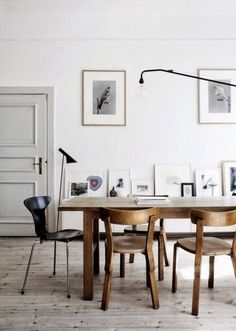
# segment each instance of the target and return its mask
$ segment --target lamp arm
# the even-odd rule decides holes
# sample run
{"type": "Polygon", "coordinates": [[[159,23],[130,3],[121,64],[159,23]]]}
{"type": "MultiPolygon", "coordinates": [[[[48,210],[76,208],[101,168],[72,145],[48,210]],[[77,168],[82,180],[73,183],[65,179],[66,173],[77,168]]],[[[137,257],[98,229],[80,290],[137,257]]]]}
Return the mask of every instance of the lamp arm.
{"type": "Polygon", "coordinates": [[[143,71],[142,70],[140,77],[139,83],[142,84],[144,84],[143,74],[149,72],[165,72],[173,74],[195,79],[202,80],[215,83],[219,83],[225,85],[236,87],[236,85],[234,84],[232,84],[221,81],[210,79],[198,76],[196,76],[188,74],[177,72],[173,70],[159,69],[148,69],[143,71]]]}

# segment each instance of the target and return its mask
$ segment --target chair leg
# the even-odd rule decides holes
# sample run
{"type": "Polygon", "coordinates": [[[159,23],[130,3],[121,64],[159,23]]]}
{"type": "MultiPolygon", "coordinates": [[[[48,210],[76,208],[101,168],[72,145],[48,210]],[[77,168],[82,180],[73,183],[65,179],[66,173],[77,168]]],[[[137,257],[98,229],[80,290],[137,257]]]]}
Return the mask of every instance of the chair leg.
{"type": "Polygon", "coordinates": [[[164,230],[162,233],[164,245],[164,252],[165,266],[169,266],[170,265],[167,253],[167,238],[166,233],[164,230]]]}
{"type": "Polygon", "coordinates": [[[54,241],[54,256],[53,271],[53,275],[57,274],[56,273],[56,247],[57,243],[58,242],[54,241]]]}
{"type": "Polygon", "coordinates": [[[152,252],[148,252],[146,253],[147,259],[147,266],[149,275],[150,287],[151,294],[153,307],[155,309],[157,309],[161,306],[159,305],[158,290],[157,283],[155,275],[155,267],[154,260],[152,252]]]}
{"type": "Polygon", "coordinates": [[[146,285],[149,289],[150,287],[150,276],[149,272],[150,268],[149,261],[147,255],[148,254],[145,254],[146,262],[146,285]]]}
{"type": "Polygon", "coordinates": [[[108,306],[109,299],[110,295],[111,285],[111,279],[112,273],[110,272],[105,272],[104,284],[103,289],[102,301],[101,308],[103,310],[107,310],[108,306]]]}
{"type": "Polygon", "coordinates": [[[23,286],[21,292],[22,296],[24,293],[24,291],[27,280],[30,267],[32,258],[35,245],[40,244],[38,243],[42,243],[40,241],[35,243],[32,246],[30,255],[27,267],[25,276],[23,286]]]}
{"type": "Polygon", "coordinates": [[[67,298],[70,298],[71,297],[70,292],[70,286],[69,271],[69,251],[68,242],[66,242],[66,256],[67,272],[67,298]]]}
{"type": "Polygon", "coordinates": [[[134,260],[135,254],[130,254],[129,257],[129,263],[134,263],[134,260]]]}
{"type": "Polygon", "coordinates": [[[174,244],[173,255],[173,262],[172,279],[172,293],[175,293],[177,289],[177,274],[176,270],[177,262],[177,253],[178,243],[176,243],[174,244]]]}
{"type": "Polygon", "coordinates": [[[208,284],[208,288],[213,288],[214,286],[214,266],[215,256],[210,256],[209,259],[209,275],[208,284]]]}
{"type": "Polygon", "coordinates": [[[104,281],[102,298],[101,309],[103,310],[107,310],[110,296],[111,285],[112,269],[112,265],[113,253],[109,252],[108,251],[107,246],[106,249],[106,255],[105,270],[105,274],[104,281]]]}
{"type": "Polygon", "coordinates": [[[164,279],[164,247],[164,242],[162,234],[161,233],[157,239],[158,239],[158,280],[160,281],[164,279]]]}
{"type": "Polygon", "coordinates": [[[192,301],[192,315],[197,316],[199,311],[199,305],[200,289],[201,271],[201,265],[202,255],[196,253],[195,257],[194,270],[193,292],[192,301]]]}
{"type": "Polygon", "coordinates": [[[232,254],[230,255],[233,267],[235,276],[236,279],[236,257],[232,254]]]}
{"type": "Polygon", "coordinates": [[[123,278],[125,277],[125,254],[120,254],[120,277],[123,278]]]}

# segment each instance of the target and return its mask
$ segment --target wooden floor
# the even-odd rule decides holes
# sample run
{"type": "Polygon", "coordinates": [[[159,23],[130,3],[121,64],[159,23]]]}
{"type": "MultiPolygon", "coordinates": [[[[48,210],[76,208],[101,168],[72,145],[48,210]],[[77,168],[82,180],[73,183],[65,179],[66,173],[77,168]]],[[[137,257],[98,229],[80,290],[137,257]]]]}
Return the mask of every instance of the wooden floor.
{"type": "MultiPolygon", "coordinates": [[[[159,283],[160,310],[153,310],[151,306],[151,299],[149,291],[145,286],[145,262],[143,255],[137,256],[135,264],[126,264],[126,279],[119,279],[119,260],[117,255],[115,261],[115,268],[113,276],[111,295],[108,311],[104,312],[100,309],[103,281],[104,249],[104,243],[100,242],[101,250],[101,274],[95,280],[95,297],[93,301],[82,301],[82,242],[75,242],[70,244],[71,299],[66,298],[65,244],[58,244],[58,267],[56,276],[52,276],[53,243],[47,243],[37,246],[25,293],[22,297],[20,293],[30,250],[34,238],[0,238],[0,330],[8,331],[43,330],[51,331],[58,330],[111,330],[154,330],[158,329],[169,330],[236,330],[236,284],[230,259],[220,257],[216,258],[216,274],[215,289],[211,290],[207,288],[207,275],[208,261],[204,260],[202,287],[200,302],[200,315],[194,318],[191,314],[192,275],[193,256],[180,250],[179,259],[179,286],[176,294],[171,293],[171,267],[165,268],[165,280],[159,283]]],[[[172,261],[172,252],[173,242],[169,242],[169,254],[172,261]]]]}

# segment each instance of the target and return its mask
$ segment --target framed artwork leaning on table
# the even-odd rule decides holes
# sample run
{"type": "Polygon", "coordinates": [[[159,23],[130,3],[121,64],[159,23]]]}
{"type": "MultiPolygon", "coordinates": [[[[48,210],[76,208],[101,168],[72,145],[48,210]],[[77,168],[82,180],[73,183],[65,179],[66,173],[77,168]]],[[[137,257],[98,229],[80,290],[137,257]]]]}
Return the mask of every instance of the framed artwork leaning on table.
{"type": "Polygon", "coordinates": [[[222,163],[223,175],[223,179],[224,195],[230,196],[235,195],[236,195],[236,161],[225,161],[222,163]]]}
{"type": "Polygon", "coordinates": [[[156,164],[155,167],[155,195],[181,196],[181,183],[187,183],[191,182],[191,166],[189,165],[162,165],[156,164]]]}

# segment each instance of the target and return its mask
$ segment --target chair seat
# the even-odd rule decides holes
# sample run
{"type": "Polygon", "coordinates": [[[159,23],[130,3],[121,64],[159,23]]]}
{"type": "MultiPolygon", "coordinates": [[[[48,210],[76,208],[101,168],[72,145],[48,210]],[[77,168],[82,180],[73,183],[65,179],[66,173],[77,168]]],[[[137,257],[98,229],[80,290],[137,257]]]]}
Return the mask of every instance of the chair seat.
{"type": "Polygon", "coordinates": [[[46,233],[46,238],[44,239],[49,240],[66,241],[77,239],[81,236],[83,232],[81,230],[69,229],[59,231],[50,233],[46,233]]]}
{"type": "MultiPolygon", "coordinates": [[[[146,234],[148,229],[148,226],[146,225],[139,225],[135,228],[137,229],[133,229],[133,227],[131,226],[126,227],[124,230],[125,233],[131,233],[146,234]]],[[[155,226],[154,230],[154,234],[159,233],[160,233],[161,229],[160,230],[160,226],[155,226]]]]}
{"type": "Polygon", "coordinates": [[[126,235],[124,236],[117,236],[113,237],[114,247],[114,252],[125,254],[126,253],[134,253],[145,252],[146,241],[146,237],[142,236],[130,235],[126,235]]]}
{"type": "MultiPolygon", "coordinates": [[[[204,237],[203,240],[203,255],[212,256],[229,254],[231,253],[232,245],[221,239],[213,237],[204,237]]],[[[191,238],[187,238],[179,239],[177,242],[180,247],[190,252],[195,254],[196,252],[196,238],[194,237],[189,237],[191,238]]]]}

